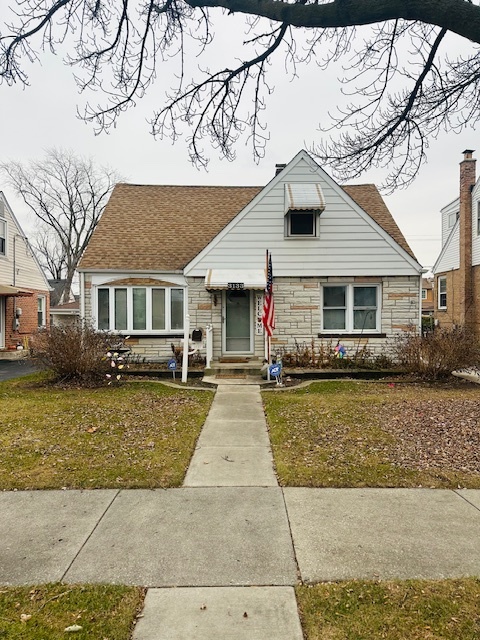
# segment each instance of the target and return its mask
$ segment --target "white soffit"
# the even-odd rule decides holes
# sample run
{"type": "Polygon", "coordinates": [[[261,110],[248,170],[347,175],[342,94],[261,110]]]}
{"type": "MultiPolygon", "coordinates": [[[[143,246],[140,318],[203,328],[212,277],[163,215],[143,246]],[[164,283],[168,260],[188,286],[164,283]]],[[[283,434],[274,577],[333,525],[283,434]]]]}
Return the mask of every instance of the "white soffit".
{"type": "Polygon", "coordinates": [[[292,210],[315,210],[321,212],[325,209],[325,199],[320,184],[316,183],[285,183],[285,213],[292,210]]]}
{"type": "Polygon", "coordinates": [[[245,270],[239,269],[208,269],[205,278],[205,288],[208,290],[247,289],[253,289],[264,290],[266,286],[266,276],[265,269],[249,269],[245,270]]]}

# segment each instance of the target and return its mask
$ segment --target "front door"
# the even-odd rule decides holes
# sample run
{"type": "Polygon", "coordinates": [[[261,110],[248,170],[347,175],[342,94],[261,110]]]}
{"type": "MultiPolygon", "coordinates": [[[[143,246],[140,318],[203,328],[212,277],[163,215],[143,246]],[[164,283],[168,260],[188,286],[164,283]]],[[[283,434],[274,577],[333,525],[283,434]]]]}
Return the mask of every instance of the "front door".
{"type": "Polygon", "coordinates": [[[224,312],[223,317],[223,349],[224,353],[235,354],[248,354],[253,352],[252,336],[252,298],[251,291],[247,290],[229,290],[224,292],[223,303],[224,312]]]}

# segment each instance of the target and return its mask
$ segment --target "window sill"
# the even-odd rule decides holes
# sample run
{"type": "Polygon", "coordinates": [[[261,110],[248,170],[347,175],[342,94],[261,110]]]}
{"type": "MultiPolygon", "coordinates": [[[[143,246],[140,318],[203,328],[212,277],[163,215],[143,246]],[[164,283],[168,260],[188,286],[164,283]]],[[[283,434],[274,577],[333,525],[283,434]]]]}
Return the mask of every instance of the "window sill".
{"type": "Polygon", "coordinates": [[[335,338],[339,339],[352,338],[387,338],[387,333],[371,332],[338,332],[334,333],[328,332],[323,333],[318,333],[318,338],[335,338]]]}

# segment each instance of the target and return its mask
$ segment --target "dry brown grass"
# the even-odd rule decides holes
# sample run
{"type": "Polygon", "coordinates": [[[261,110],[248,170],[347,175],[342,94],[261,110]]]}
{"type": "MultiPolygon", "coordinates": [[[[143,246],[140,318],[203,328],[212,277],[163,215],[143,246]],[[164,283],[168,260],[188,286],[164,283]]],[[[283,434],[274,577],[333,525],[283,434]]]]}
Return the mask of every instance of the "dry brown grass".
{"type": "Polygon", "coordinates": [[[343,487],[393,487],[480,488],[480,388],[471,384],[439,385],[338,381],[317,383],[303,390],[263,394],[277,470],[281,484],[285,486],[343,487]]]}

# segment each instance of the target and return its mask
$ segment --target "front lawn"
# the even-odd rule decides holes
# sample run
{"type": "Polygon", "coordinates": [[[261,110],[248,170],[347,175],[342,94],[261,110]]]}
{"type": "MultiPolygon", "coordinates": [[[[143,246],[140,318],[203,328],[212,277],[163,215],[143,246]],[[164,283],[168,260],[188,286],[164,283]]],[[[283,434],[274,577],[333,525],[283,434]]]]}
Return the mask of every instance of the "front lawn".
{"type": "Polygon", "coordinates": [[[425,581],[420,580],[377,582],[355,581],[296,587],[297,600],[306,640],[474,640],[480,638],[480,580],[471,578],[457,580],[425,581]]]}
{"type": "Polygon", "coordinates": [[[480,387],[468,384],[442,385],[340,381],[327,381],[313,384],[299,391],[264,392],[263,395],[276,467],[280,483],[284,486],[338,487],[387,487],[480,488],[480,387]]]}
{"type": "Polygon", "coordinates": [[[210,392],[171,389],[155,382],[125,382],[117,387],[104,387],[96,389],[59,388],[36,381],[39,376],[0,383],[0,490],[25,489],[92,488],[136,488],[173,487],[181,485],[198,437],[213,398],[210,392]]]}
{"type": "Polygon", "coordinates": [[[0,588],[0,638],[11,640],[58,640],[72,637],[78,640],[130,640],[136,618],[143,606],[144,589],[124,586],[51,584],[42,586],[0,588]]]}

